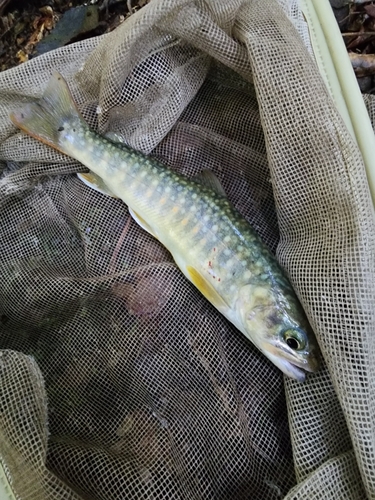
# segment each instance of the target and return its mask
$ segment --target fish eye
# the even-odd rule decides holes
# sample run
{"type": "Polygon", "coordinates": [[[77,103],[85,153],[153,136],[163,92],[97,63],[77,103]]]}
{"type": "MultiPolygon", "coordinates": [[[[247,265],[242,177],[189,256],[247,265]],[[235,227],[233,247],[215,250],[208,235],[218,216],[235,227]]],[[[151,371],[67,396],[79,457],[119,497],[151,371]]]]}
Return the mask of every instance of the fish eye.
{"type": "Polygon", "coordinates": [[[300,350],[304,348],[306,344],[305,340],[302,335],[298,330],[286,330],[283,334],[283,338],[288,346],[289,347],[293,350],[298,351],[296,350],[300,350]]]}

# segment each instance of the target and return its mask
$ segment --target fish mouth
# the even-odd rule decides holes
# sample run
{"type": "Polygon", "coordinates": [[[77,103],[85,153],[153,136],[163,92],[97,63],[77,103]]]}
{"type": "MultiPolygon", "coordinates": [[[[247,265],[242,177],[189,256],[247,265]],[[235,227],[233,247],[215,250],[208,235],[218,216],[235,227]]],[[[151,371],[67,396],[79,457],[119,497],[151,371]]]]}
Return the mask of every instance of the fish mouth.
{"type": "Polygon", "coordinates": [[[286,368],[284,372],[285,374],[301,383],[305,382],[306,376],[306,372],[295,365],[292,364],[288,362],[285,363],[289,366],[284,367],[286,368]]]}
{"type": "Polygon", "coordinates": [[[306,371],[310,372],[314,372],[318,369],[318,364],[317,359],[313,358],[308,361],[300,363],[301,362],[293,362],[268,351],[263,351],[264,354],[284,373],[289,377],[294,379],[300,382],[304,382],[306,378],[306,371]]]}

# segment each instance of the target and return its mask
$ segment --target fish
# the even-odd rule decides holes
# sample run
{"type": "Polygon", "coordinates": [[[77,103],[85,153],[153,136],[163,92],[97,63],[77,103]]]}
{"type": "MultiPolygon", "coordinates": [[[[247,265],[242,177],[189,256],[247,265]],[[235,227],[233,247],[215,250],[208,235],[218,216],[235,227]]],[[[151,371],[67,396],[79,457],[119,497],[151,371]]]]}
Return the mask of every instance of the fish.
{"type": "Polygon", "coordinates": [[[301,382],[305,380],[306,372],[316,372],[319,366],[319,351],[317,341],[285,271],[253,228],[228,200],[216,176],[205,170],[196,178],[189,178],[134,149],[98,134],[87,126],[74,101],[68,86],[61,74],[54,71],[41,98],[28,103],[9,114],[14,125],[31,136],[80,162],[90,170],[86,177],[87,183],[97,186],[99,190],[121,199],[127,206],[135,221],[169,250],[176,264],[185,276],[218,311],[222,314],[286,375],[301,382]]]}

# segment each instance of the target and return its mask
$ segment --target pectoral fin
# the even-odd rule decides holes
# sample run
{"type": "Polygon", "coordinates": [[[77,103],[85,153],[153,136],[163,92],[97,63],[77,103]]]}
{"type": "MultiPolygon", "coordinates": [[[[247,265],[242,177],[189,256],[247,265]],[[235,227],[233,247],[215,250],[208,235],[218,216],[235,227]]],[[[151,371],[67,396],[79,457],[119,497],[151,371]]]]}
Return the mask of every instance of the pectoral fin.
{"type": "Polygon", "coordinates": [[[192,282],[205,298],[215,306],[218,310],[222,311],[228,309],[229,305],[225,301],[219,294],[212,285],[201,273],[191,266],[187,266],[187,270],[189,277],[192,282]]]}
{"type": "Polygon", "coordinates": [[[114,198],[117,198],[110,190],[106,185],[102,179],[102,178],[95,174],[91,172],[87,172],[89,173],[78,173],[77,175],[80,179],[85,184],[89,187],[101,193],[114,198]]]}

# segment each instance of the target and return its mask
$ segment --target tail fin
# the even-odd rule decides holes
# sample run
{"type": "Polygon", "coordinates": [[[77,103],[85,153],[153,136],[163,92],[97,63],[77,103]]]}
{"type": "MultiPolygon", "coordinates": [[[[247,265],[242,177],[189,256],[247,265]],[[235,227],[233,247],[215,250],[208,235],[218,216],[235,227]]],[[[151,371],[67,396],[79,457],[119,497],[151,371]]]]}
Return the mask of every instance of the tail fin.
{"type": "Polygon", "coordinates": [[[19,128],[35,138],[65,153],[59,142],[59,136],[64,123],[79,120],[80,122],[82,118],[74,102],[67,84],[63,77],[58,72],[54,72],[41,99],[26,105],[10,114],[11,121],[19,128]]]}

